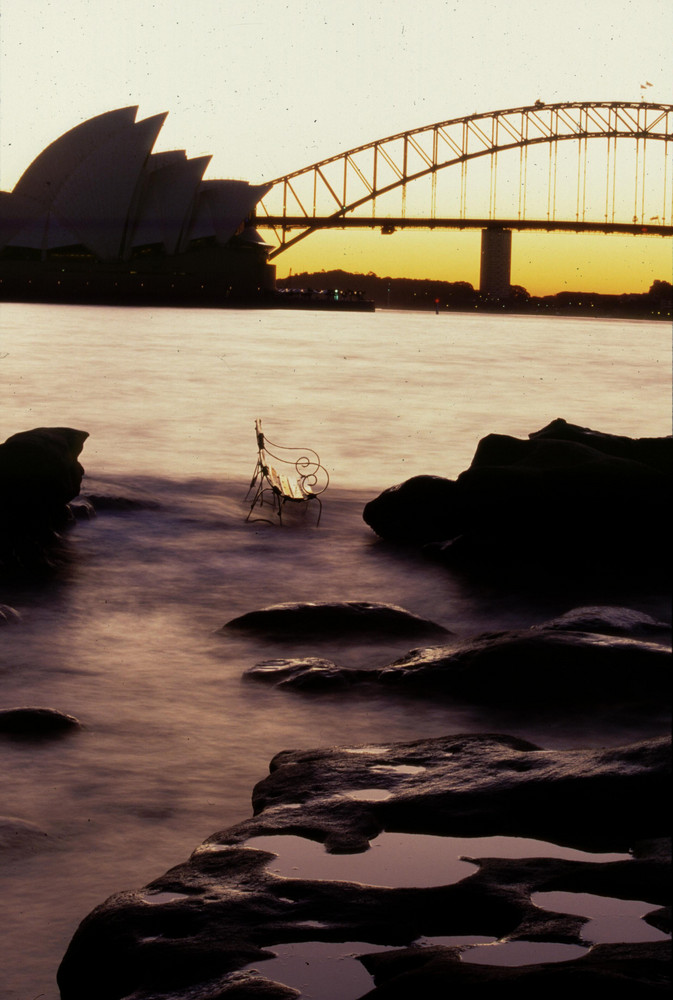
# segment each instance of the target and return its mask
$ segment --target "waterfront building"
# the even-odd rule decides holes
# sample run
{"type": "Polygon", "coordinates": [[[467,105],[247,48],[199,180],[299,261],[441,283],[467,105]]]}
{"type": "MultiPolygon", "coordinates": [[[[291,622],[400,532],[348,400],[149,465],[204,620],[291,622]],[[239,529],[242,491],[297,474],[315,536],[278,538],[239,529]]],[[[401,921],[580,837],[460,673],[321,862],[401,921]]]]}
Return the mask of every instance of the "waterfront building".
{"type": "Polygon", "coordinates": [[[275,268],[266,262],[268,248],[250,222],[256,206],[271,185],[254,185],[244,180],[203,178],[211,156],[188,157],[185,150],[152,151],[167,114],[136,120],[138,107],[128,107],[106,112],[74,127],[44,149],[25,171],[11,192],[0,192],[0,299],[62,301],[215,304],[258,298],[274,290],[275,268]]]}

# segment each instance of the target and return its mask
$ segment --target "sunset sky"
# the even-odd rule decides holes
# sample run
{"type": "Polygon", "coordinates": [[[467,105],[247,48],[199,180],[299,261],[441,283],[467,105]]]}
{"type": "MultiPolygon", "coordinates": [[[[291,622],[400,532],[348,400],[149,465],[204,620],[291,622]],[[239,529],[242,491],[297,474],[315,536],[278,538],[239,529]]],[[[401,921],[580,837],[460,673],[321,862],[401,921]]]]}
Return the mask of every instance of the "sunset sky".
{"type": "MultiPolygon", "coordinates": [[[[116,107],[139,104],[139,117],[169,111],[156,149],[185,148],[189,156],[213,154],[207,177],[241,177],[257,184],[387,135],[476,112],[486,112],[544,101],[637,101],[672,102],[671,46],[673,7],[669,0],[509,0],[274,0],[191,0],[0,0],[0,188],[10,191],[25,168],[47,144],[81,121],[116,107]]],[[[645,291],[655,278],[671,278],[671,240],[661,238],[514,234],[512,280],[537,294],[564,290],[645,291]]],[[[478,281],[479,233],[398,233],[393,236],[353,231],[316,234],[276,259],[278,273],[336,267],[385,275],[478,281]]]]}

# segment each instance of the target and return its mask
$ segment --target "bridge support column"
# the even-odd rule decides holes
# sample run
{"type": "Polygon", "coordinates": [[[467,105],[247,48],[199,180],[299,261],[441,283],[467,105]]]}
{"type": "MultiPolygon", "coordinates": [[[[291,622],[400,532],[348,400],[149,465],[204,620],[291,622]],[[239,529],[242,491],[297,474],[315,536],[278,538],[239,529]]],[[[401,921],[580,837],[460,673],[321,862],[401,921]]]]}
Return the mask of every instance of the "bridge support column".
{"type": "Polygon", "coordinates": [[[496,228],[483,229],[481,239],[480,292],[498,298],[505,298],[509,296],[511,288],[511,250],[512,234],[511,230],[496,228]]]}

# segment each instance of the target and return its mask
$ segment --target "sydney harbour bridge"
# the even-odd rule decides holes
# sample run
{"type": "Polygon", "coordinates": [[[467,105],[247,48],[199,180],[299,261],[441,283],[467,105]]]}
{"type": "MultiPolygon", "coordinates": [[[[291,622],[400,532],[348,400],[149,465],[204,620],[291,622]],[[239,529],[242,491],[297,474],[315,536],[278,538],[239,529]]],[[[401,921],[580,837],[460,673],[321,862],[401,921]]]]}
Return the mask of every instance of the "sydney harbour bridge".
{"type": "Polygon", "coordinates": [[[575,102],[547,104],[537,100],[533,105],[465,116],[402,132],[335,155],[276,179],[256,210],[255,225],[272,243],[269,260],[316,232],[327,229],[377,229],[385,236],[404,229],[481,230],[480,291],[499,297],[510,289],[512,232],[527,231],[620,234],[667,237],[673,235],[673,105],[644,102],[575,102]]]}

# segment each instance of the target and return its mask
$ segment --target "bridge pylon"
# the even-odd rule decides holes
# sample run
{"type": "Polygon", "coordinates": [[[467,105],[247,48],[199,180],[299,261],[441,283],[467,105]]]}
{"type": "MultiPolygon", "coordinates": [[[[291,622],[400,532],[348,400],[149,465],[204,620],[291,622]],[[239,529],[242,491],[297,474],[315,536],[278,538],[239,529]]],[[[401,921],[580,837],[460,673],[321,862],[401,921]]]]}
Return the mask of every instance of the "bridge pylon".
{"type": "Polygon", "coordinates": [[[512,231],[499,227],[490,227],[482,230],[481,239],[480,282],[479,289],[481,293],[496,298],[506,298],[510,295],[511,287],[511,255],[512,231]]]}

